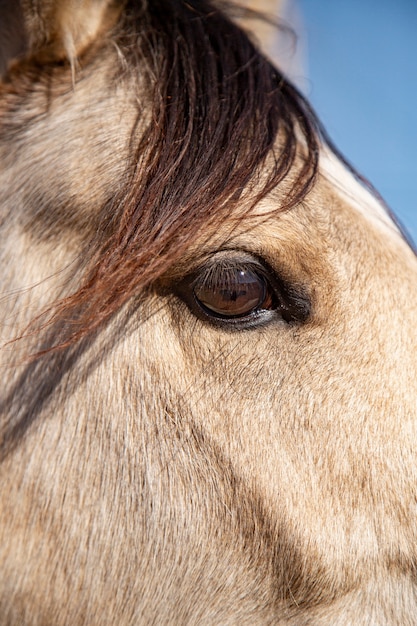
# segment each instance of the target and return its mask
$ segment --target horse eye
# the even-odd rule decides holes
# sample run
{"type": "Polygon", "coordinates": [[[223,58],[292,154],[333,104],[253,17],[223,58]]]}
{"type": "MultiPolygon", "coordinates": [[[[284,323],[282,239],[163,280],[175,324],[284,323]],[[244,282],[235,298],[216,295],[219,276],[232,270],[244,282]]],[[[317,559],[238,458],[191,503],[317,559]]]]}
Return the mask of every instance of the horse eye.
{"type": "Polygon", "coordinates": [[[231,330],[244,330],[266,325],[279,320],[289,324],[306,322],[310,315],[311,303],[307,290],[301,285],[293,285],[284,280],[264,261],[251,257],[246,254],[233,257],[215,256],[206,264],[184,278],[175,285],[174,291],[185,303],[196,317],[220,327],[226,327],[231,330]]]}
{"type": "Polygon", "coordinates": [[[265,276],[254,269],[247,267],[237,267],[220,265],[213,268],[195,279],[193,285],[193,294],[196,301],[207,315],[222,318],[245,318],[261,310],[267,310],[273,308],[273,300],[272,291],[265,276]]]}

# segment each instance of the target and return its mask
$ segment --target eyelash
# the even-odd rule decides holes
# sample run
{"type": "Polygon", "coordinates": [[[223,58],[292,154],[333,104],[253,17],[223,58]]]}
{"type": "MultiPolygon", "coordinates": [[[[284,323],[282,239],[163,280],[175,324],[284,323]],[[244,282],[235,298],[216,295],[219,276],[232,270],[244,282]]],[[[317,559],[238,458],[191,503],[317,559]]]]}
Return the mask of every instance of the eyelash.
{"type": "Polygon", "coordinates": [[[236,253],[236,256],[215,256],[207,263],[183,279],[176,289],[177,295],[185,302],[192,313],[198,318],[215,326],[237,330],[244,330],[264,326],[274,321],[283,321],[287,323],[305,322],[310,315],[310,302],[305,293],[299,288],[295,289],[278,277],[265,261],[236,253]]]}

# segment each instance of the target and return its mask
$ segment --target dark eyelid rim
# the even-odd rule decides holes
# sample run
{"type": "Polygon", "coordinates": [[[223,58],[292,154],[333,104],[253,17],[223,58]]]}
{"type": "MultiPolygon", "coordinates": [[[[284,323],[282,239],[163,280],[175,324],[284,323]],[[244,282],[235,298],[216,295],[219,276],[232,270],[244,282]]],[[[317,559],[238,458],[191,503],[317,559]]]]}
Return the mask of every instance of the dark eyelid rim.
{"type": "Polygon", "coordinates": [[[275,321],[285,322],[289,324],[300,324],[306,322],[311,314],[311,301],[306,289],[300,285],[295,285],[280,277],[268,262],[258,256],[243,250],[226,249],[214,253],[209,256],[193,270],[176,283],[173,291],[188,307],[193,314],[203,321],[215,326],[231,330],[245,330],[265,326],[275,321]],[[194,288],[199,276],[203,272],[207,272],[217,263],[229,261],[231,266],[248,268],[255,273],[261,275],[273,293],[276,304],[272,310],[260,309],[242,317],[222,317],[209,313],[206,308],[201,306],[194,294],[194,288]]]}

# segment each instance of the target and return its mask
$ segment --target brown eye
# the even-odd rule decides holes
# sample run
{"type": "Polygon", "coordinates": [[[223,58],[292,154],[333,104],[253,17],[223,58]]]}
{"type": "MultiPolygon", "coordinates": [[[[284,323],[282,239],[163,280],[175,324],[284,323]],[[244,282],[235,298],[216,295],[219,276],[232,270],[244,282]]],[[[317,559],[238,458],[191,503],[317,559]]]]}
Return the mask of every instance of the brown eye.
{"type": "Polygon", "coordinates": [[[220,265],[215,267],[199,280],[195,281],[193,290],[195,299],[208,313],[227,318],[237,318],[246,317],[257,311],[271,308],[272,302],[269,286],[264,276],[247,267],[229,267],[220,265]]]}
{"type": "Polygon", "coordinates": [[[236,251],[236,254],[221,252],[212,256],[207,262],[175,284],[173,291],[187,306],[196,317],[217,327],[233,331],[240,331],[264,327],[273,322],[302,323],[309,318],[311,304],[307,293],[300,285],[296,287],[281,279],[266,261],[252,256],[244,252],[236,251]]]}

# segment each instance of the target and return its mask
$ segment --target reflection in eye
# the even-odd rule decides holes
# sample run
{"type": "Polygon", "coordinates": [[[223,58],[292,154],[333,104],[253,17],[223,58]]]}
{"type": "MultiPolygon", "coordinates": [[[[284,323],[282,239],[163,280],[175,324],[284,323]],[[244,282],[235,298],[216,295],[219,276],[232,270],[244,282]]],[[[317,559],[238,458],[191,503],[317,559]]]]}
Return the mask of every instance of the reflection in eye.
{"type": "Polygon", "coordinates": [[[248,267],[239,267],[220,264],[195,281],[193,289],[194,295],[199,304],[206,310],[208,314],[213,313],[222,317],[245,317],[259,310],[264,310],[272,307],[272,299],[271,290],[266,279],[263,275],[248,267]]]}
{"type": "Polygon", "coordinates": [[[185,276],[175,284],[173,291],[188,307],[191,312],[200,320],[210,323],[216,327],[236,331],[241,331],[263,327],[275,322],[285,322],[289,324],[306,322],[310,316],[312,304],[306,287],[286,281],[272,269],[267,262],[241,251],[237,251],[235,256],[221,252],[214,255],[193,272],[185,276]]]}

